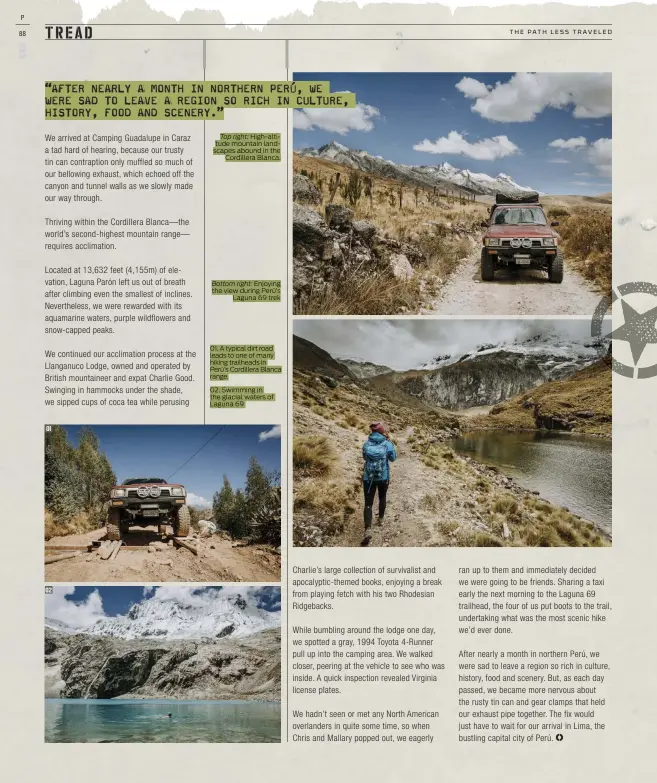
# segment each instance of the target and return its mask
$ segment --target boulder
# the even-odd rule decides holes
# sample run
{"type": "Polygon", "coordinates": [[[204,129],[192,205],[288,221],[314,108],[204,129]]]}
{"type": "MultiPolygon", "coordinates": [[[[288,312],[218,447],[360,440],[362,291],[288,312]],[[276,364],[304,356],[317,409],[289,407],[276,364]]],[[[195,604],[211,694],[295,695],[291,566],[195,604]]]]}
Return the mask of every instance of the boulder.
{"type": "Polygon", "coordinates": [[[354,214],[352,210],[343,205],[335,204],[328,204],[325,208],[325,212],[326,222],[329,227],[343,232],[350,230],[353,224],[353,218],[354,214]]]}
{"type": "Polygon", "coordinates": [[[302,174],[294,174],[293,181],[293,201],[303,204],[320,204],[322,200],[321,193],[311,180],[306,176],[302,174]]]}
{"type": "Polygon", "coordinates": [[[415,275],[411,264],[405,254],[400,253],[390,255],[388,261],[390,271],[395,278],[399,280],[409,280],[415,275]]]}
{"type": "Polygon", "coordinates": [[[377,232],[376,226],[372,223],[366,220],[353,221],[353,230],[356,235],[364,241],[368,242],[373,239],[377,232]]]}

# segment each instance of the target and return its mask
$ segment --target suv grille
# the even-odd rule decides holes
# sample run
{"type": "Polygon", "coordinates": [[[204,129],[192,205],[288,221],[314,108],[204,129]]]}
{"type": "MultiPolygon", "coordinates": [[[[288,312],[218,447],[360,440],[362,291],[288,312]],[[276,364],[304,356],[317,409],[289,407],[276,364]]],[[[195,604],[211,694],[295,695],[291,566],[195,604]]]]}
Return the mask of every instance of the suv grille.
{"type": "MultiPolygon", "coordinates": [[[[502,239],[501,243],[501,247],[512,247],[515,249],[523,249],[523,242],[527,242],[527,239],[519,238],[515,238],[513,239],[502,239]]],[[[524,245],[524,248],[532,247],[533,248],[539,248],[543,247],[541,239],[532,239],[530,245],[524,245]]]]}
{"type": "MultiPolygon", "coordinates": [[[[149,494],[143,496],[139,494],[138,489],[129,489],[126,497],[142,497],[142,499],[147,498],[152,496],[149,494]]],[[[170,490],[167,486],[167,488],[161,488],[160,492],[159,497],[170,497],[170,490]]]]}

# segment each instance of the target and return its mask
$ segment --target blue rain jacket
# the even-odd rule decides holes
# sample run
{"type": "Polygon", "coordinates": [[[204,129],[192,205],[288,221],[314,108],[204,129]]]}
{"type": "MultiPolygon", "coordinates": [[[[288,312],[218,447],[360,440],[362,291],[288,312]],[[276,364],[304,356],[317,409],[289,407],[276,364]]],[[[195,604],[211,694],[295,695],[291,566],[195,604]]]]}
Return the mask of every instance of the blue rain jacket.
{"type": "Polygon", "coordinates": [[[366,482],[376,480],[388,481],[390,479],[389,462],[394,462],[397,458],[397,453],[394,444],[384,436],[377,432],[372,432],[362,447],[363,458],[365,462],[363,474],[363,481],[366,482]]]}

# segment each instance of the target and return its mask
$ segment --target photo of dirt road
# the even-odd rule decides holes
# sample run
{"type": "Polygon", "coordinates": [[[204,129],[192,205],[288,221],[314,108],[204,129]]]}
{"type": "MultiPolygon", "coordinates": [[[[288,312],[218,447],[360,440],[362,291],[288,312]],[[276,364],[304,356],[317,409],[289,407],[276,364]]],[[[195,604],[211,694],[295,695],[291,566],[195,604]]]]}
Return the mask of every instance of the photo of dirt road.
{"type": "Polygon", "coordinates": [[[332,73],[295,75],[329,80],[333,88],[356,92],[357,108],[294,111],[293,203],[294,307],[297,315],[382,315],[389,314],[590,316],[602,296],[610,294],[612,214],[611,179],[611,76],[605,73],[571,74],[332,73]]]}
{"type": "Polygon", "coordinates": [[[605,547],[611,544],[611,359],[609,339],[591,340],[588,321],[518,320],[303,320],[295,321],[294,354],[294,542],[296,546],[538,546],[605,547]]]}
{"type": "Polygon", "coordinates": [[[45,579],[50,582],[177,581],[188,582],[219,581],[275,582],[280,580],[281,504],[280,477],[280,428],[268,426],[120,426],[108,425],[90,426],[48,425],[45,435],[45,579]]]}

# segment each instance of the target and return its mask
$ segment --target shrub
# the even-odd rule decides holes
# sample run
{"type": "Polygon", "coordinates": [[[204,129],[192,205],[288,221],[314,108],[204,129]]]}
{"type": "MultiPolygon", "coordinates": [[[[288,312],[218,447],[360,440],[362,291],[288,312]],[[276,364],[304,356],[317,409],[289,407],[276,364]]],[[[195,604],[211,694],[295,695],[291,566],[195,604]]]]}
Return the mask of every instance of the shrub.
{"type": "Polygon", "coordinates": [[[326,436],[318,435],[310,435],[293,438],[293,465],[295,473],[301,476],[327,476],[331,471],[337,460],[337,456],[334,446],[326,436]]]}

